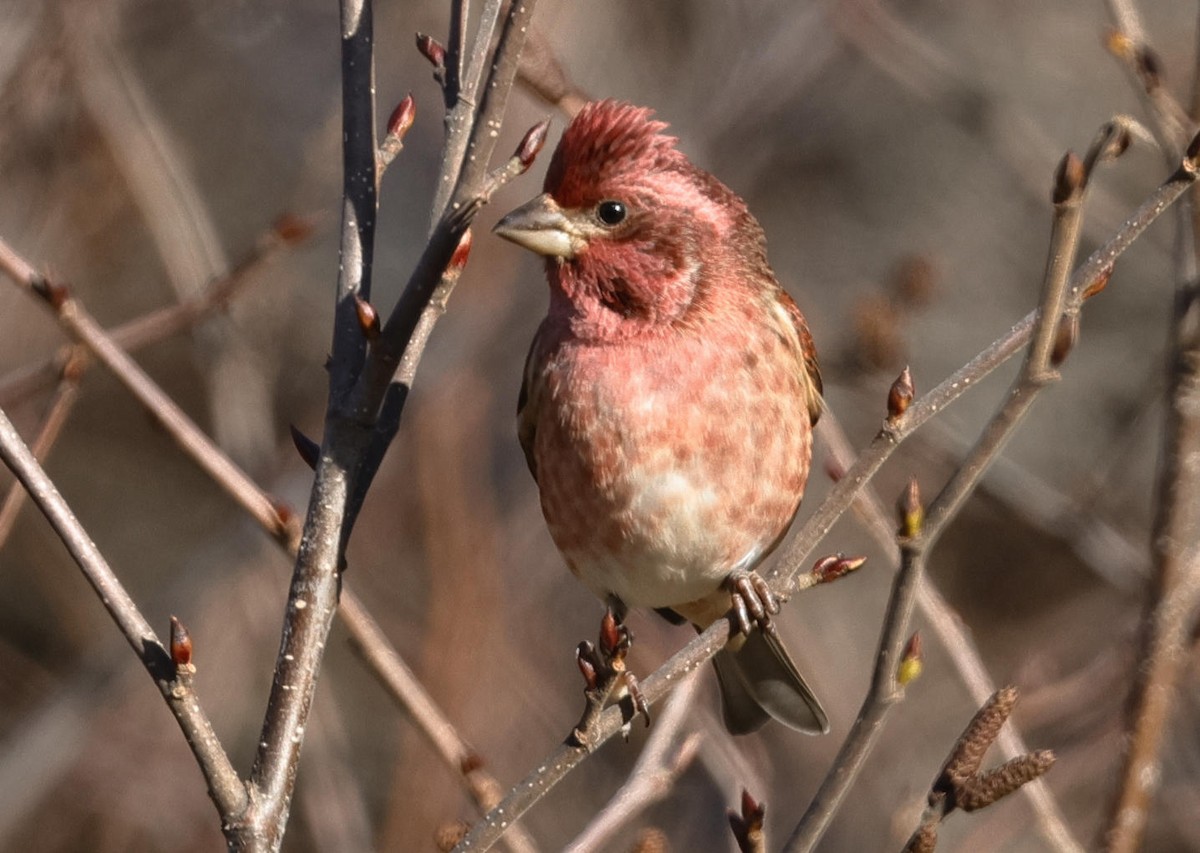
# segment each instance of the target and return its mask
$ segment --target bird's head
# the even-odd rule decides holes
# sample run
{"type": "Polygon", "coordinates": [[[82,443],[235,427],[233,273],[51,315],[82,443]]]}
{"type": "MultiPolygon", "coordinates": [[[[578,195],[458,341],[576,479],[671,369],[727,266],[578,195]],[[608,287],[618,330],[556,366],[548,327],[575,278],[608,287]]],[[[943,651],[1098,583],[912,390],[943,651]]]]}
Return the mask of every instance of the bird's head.
{"type": "Polygon", "coordinates": [[[495,227],[496,234],[546,257],[552,293],[550,315],[568,319],[577,330],[605,337],[633,334],[678,321],[692,308],[704,286],[712,281],[715,266],[721,276],[740,273],[728,263],[713,263],[721,254],[724,241],[736,232],[742,243],[749,239],[752,256],[762,257],[761,232],[738,197],[709,174],[695,167],[675,146],[677,139],[664,133],[667,124],[653,119],[653,111],[606,99],[586,105],[565,129],[547,171],[543,193],[505,216],[495,227]]]}

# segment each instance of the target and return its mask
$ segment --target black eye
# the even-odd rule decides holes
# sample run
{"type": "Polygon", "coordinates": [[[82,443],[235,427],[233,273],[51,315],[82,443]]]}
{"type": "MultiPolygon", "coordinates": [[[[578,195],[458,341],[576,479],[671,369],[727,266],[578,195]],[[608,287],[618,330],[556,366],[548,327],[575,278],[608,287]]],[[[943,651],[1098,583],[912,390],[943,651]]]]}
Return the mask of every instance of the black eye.
{"type": "Polygon", "coordinates": [[[600,202],[597,208],[597,216],[601,223],[607,226],[615,226],[619,224],[626,218],[627,212],[625,205],[617,201],[609,200],[600,202]]]}

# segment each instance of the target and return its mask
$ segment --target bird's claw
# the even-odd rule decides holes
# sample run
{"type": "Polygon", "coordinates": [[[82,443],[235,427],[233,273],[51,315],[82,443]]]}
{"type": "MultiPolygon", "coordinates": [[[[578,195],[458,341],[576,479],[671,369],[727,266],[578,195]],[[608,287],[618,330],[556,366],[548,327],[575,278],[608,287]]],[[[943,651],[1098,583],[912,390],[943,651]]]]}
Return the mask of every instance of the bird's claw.
{"type": "Polygon", "coordinates": [[[725,583],[731,594],[731,603],[737,628],[743,635],[748,635],[756,625],[762,632],[775,633],[776,629],[772,618],[780,609],[780,604],[764,578],[752,571],[738,570],[729,575],[725,583]]]}

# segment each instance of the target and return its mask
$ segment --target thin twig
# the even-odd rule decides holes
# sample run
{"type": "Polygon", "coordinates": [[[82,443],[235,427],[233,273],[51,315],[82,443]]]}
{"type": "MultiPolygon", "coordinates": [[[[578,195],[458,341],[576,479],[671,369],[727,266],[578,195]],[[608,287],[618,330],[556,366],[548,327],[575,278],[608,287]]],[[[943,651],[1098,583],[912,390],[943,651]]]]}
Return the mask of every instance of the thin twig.
{"type": "MultiPolygon", "coordinates": [[[[1129,729],[1116,796],[1111,807],[1104,839],[1105,849],[1114,853],[1131,853],[1141,847],[1150,807],[1161,776],[1161,755],[1173,703],[1175,687],[1189,657],[1192,629],[1200,603],[1200,474],[1195,463],[1200,457],[1200,291],[1197,278],[1200,198],[1191,197],[1191,208],[1180,211],[1175,263],[1176,290],[1171,322],[1167,371],[1168,391],[1163,445],[1155,491],[1157,502],[1152,538],[1153,580],[1142,629],[1136,682],[1129,701],[1129,729]]],[[[1127,0],[1109,0],[1108,7],[1119,31],[1110,41],[1115,53],[1132,72],[1135,87],[1142,94],[1157,136],[1175,149],[1180,145],[1181,127],[1191,127],[1192,121],[1162,84],[1135,5],[1127,0]]],[[[1193,100],[1200,91],[1200,50],[1198,46],[1196,78],[1193,82],[1193,100]]],[[[1188,155],[1194,156],[1196,141],[1192,141],[1188,155]]]]}
{"type": "Polygon", "coordinates": [[[63,498],[27,447],[6,415],[0,409],[0,455],[50,522],[132,648],[158,687],[194,754],[208,786],[209,792],[224,822],[241,813],[246,808],[247,792],[220,743],[188,680],[180,676],[175,663],[63,498]]]}
{"type": "MultiPolygon", "coordinates": [[[[86,358],[77,358],[63,370],[61,379],[43,419],[37,435],[30,446],[33,457],[42,463],[57,440],[78,397],[80,379],[86,368],[86,358]]],[[[4,545],[24,504],[27,493],[20,483],[14,483],[0,506],[0,549],[4,545]]]]}

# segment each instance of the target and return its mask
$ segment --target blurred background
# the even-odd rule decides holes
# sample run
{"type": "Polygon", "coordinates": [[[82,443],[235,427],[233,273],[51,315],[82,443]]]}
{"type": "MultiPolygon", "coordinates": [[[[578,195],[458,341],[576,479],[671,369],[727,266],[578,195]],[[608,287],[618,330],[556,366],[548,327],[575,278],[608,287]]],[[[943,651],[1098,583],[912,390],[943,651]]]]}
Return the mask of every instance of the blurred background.
{"type": "MultiPolygon", "coordinates": [[[[1103,46],[1104,4],[982,0],[694,1],[687,4],[541,2],[537,26],[581,91],[655,106],[690,156],[744,196],[767,232],[774,269],[806,312],[822,357],[829,404],[859,447],[878,430],[888,386],[906,363],[927,391],[1034,307],[1046,258],[1052,171],[1066,148],[1081,150],[1114,113],[1141,114],[1132,88],[1103,46]]],[[[112,326],[188,297],[244,258],[282,213],[312,217],[314,237],[256,267],[226,313],[138,353],[138,361],[267,489],[302,512],[312,477],[287,438],[288,423],[319,437],[324,409],[341,180],[337,3],[311,0],[0,0],[0,237],[70,286],[101,322],[112,326]]],[[[348,579],[455,724],[506,787],[524,776],[569,732],[582,706],[574,645],[595,635],[602,607],[560,565],[515,437],[514,412],[524,354],[547,303],[538,262],[487,233],[500,214],[538,192],[546,156],[481,214],[469,266],[424,360],[400,433],[373,488],[350,546],[348,579]]],[[[1059,753],[1048,781],[1078,839],[1093,847],[1114,785],[1145,585],[1161,412],[1173,223],[1166,216],[1135,245],[1085,313],[1081,339],[1063,371],[931,559],[931,575],[965,622],[997,684],[1016,683],[1024,694],[1014,718],[1030,745],[1059,753]]],[[[26,506],[0,551],[0,850],[214,850],[224,842],[192,757],[154,688],[40,514],[26,506]]],[[[46,467],[161,636],[172,613],[192,631],[199,693],[239,770],[249,769],[271,678],[290,566],[283,553],[186,459],[112,378],[94,366],[46,467]]],[[[625,851],[644,827],[659,827],[675,851],[733,850],[725,816],[744,787],[765,803],[772,848],[794,827],[847,731],[865,691],[893,567],[849,514],[819,548],[873,557],[856,576],[797,597],[781,619],[833,721],[829,737],[801,738],[776,726],[734,741],[721,731],[716,689],[707,671],[688,721],[704,740],[673,791],[609,843],[625,851]]],[[[478,814],[458,782],[365,670],[335,626],[308,736],[285,850],[432,850],[439,826],[478,814]]],[[[934,635],[924,630],[926,664],[820,849],[897,850],[917,823],[929,785],[975,707],[934,635]]],[[[448,3],[379,1],[376,10],[379,109],[383,116],[410,90],[418,102],[418,120],[382,187],[374,302],[388,311],[424,242],[441,137],[441,99],[412,33],[446,34],[448,3]]],[[[1200,850],[1200,673],[1195,656],[1181,683],[1146,850],[1200,850]]],[[[908,441],[875,481],[889,505],[912,474],[932,498],[995,406],[1016,368],[1009,364],[908,441]]],[[[44,308],[6,284],[0,288],[0,403],[29,437],[43,420],[53,385],[17,395],[13,374],[53,354],[65,340],[44,308]]],[[[564,847],[623,782],[647,734],[636,726],[629,743],[609,742],[524,822],[545,851],[564,847]]],[[[1167,173],[1157,151],[1140,144],[1097,177],[1086,208],[1084,252],[1104,240],[1167,173]]],[[[1046,851],[1026,802],[1018,795],[974,816],[954,815],[942,830],[942,850],[1046,851]]],[[[1195,4],[1155,0],[1142,9],[1169,88],[1187,102],[1195,60],[1195,4]]],[[[692,635],[636,613],[633,668],[647,674],[692,635]]],[[[552,108],[517,90],[497,149],[504,154],[552,108]]],[[[820,447],[802,518],[829,487],[820,447]]]]}

